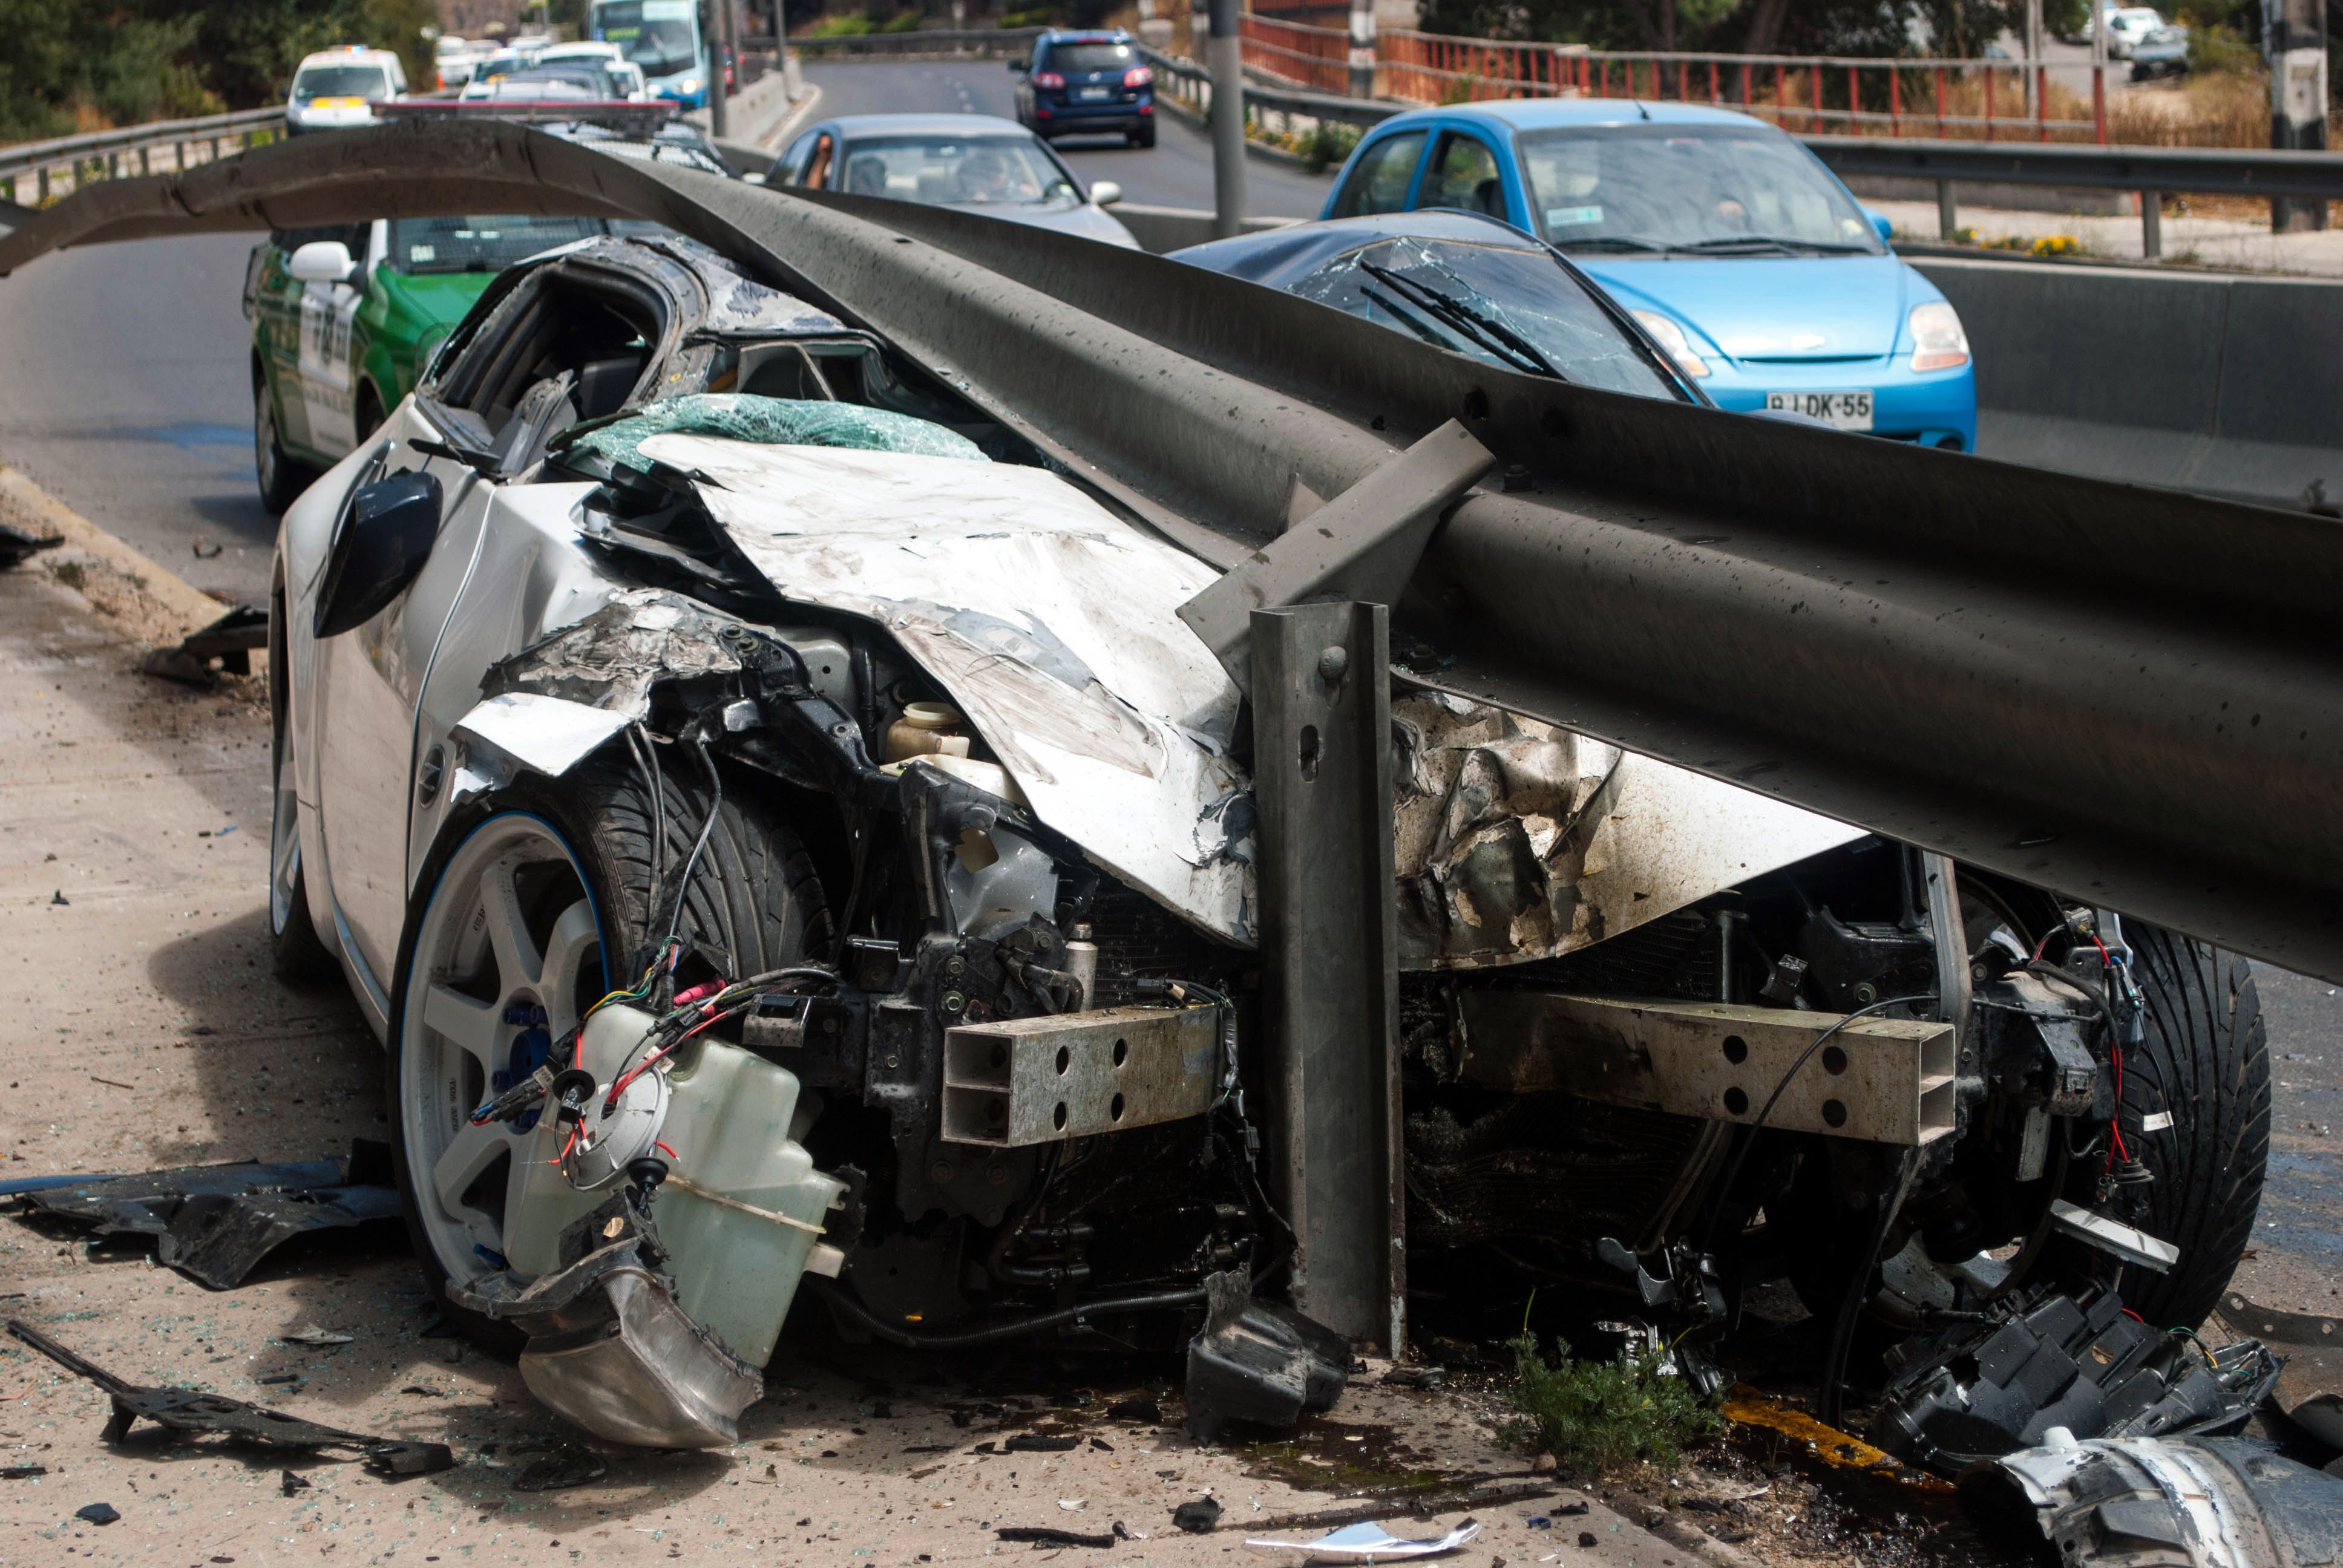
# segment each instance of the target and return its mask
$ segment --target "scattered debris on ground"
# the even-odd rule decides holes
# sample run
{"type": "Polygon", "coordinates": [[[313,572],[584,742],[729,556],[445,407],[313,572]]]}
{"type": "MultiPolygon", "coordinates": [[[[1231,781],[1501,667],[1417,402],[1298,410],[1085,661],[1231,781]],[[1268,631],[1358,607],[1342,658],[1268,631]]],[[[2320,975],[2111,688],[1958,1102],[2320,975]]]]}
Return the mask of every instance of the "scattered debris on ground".
{"type": "Polygon", "coordinates": [[[253,674],[252,655],[267,648],[268,620],[266,609],[250,605],[238,605],[213,622],[190,634],[176,646],[157,648],[148,655],[141,668],[146,674],[206,690],[217,685],[221,673],[253,674]]]}
{"type": "Polygon", "coordinates": [[[359,1139],[347,1158],[279,1164],[241,1163],[185,1168],[137,1175],[76,1180],[22,1193],[20,1201],[35,1214],[87,1227],[91,1236],[144,1235],[155,1238],[157,1261],[213,1290],[234,1289],[269,1253],[296,1236],[317,1231],[399,1220],[400,1209],[391,1180],[388,1145],[359,1139]]]}
{"type": "Polygon", "coordinates": [[[1440,1537],[1410,1540],[1394,1537],[1376,1523],[1363,1523],[1345,1526],[1312,1541],[1293,1542],[1249,1537],[1245,1543],[1251,1548],[1300,1553],[1313,1560],[1346,1562],[1371,1562],[1434,1556],[1456,1550],[1480,1534],[1479,1522],[1469,1518],[1440,1537]]]}
{"type": "Polygon", "coordinates": [[[113,1412],[103,1435],[108,1443],[120,1442],[142,1418],[181,1433],[214,1433],[269,1447],[298,1449],[328,1458],[328,1450],[347,1449],[372,1473],[386,1476],[426,1475],[453,1468],[456,1460],[447,1445],[378,1438],[327,1427],[264,1407],[193,1389],[141,1387],[124,1381],[17,1320],[7,1323],[8,1333],[111,1395],[113,1412]]]}

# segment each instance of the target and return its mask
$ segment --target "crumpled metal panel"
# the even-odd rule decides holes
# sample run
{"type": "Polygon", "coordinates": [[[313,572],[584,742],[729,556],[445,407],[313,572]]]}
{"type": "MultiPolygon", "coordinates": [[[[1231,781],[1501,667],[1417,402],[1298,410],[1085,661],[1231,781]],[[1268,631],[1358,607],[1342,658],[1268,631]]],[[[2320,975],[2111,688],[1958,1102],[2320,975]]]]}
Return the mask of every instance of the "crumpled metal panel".
{"type": "Polygon", "coordinates": [[[1417,690],[1393,699],[1394,834],[1402,967],[1408,970],[1482,968],[1550,957],[1587,947],[1715,892],[1863,836],[1858,829],[1504,709],[1438,690],[1417,690]]]}
{"type": "Polygon", "coordinates": [[[1040,468],[900,454],[759,445],[673,434],[647,438],[644,455],[699,477],[699,497],[747,557],[787,598],[870,618],[945,688],[1021,789],[1040,819],[1081,844],[1099,865],[1207,930],[1232,940],[1252,940],[1252,870],[1227,808],[1247,782],[1228,751],[1239,696],[1221,666],[1175,612],[1213,578],[1209,568],[1122,522],[1075,487],[1040,468]]]}

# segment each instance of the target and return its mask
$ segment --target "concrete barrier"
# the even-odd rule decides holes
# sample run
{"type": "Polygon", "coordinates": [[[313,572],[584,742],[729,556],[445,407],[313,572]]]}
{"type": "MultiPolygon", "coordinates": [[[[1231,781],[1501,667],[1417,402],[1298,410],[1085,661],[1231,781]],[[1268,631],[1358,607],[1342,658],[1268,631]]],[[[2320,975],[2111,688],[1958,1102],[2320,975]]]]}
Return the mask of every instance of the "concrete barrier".
{"type": "Polygon", "coordinates": [[[1995,261],[1913,258],[1960,312],[1977,360],[1981,451],[1987,456],[2092,476],[2166,485],[2288,506],[2343,502],[2343,282],[1995,261]]]}

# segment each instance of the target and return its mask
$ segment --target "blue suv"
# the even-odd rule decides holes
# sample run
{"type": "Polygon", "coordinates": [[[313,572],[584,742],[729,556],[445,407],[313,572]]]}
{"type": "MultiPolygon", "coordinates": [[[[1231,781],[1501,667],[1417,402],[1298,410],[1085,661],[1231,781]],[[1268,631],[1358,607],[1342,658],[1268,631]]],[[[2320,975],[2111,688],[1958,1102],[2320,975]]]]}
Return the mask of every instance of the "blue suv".
{"type": "Polygon", "coordinates": [[[1141,58],[1129,33],[1119,31],[1051,31],[1036,39],[1031,59],[1010,61],[1009,69],[1021,77],[1015,92],[1017,120],[1047,141],[1068,136],[1121,135],[1131,146],[1153,147],[1156,138],[1152,71],[1141,58]]]}

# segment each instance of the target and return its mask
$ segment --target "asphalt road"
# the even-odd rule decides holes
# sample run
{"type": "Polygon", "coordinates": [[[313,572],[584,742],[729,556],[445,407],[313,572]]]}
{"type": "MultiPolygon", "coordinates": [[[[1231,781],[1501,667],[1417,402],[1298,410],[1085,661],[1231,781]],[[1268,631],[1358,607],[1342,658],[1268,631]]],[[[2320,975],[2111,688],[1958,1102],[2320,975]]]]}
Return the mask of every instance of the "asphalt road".
{"type": "Polygon", "coordinates": [[[246,326],[239,304],[246,257],[256,236],[228,235],[152,240],[66,251],[42,258],[0,284],[0,456],[75,509],[202,588],[263,596],[276,521],[262,509],[255,488],[246,326]]]}
{"type": "MultiPolygon", "coordinates": [[[[884,112],[956,112],[1013,117],[1012,75],[999,60],[965,62],[832,63],[808,66],[804,75],[823,90],[820,117],[884,112]]],[[[1214,204],[1211,144],[1206,132],[1180,116],[1159,111],[1158,146],[1149,150],[1128,148],[1117,138],[1068,138],[1057,149],[1084,182],[1108,178],[1121,184],[1126,200],[1141,204],[1210,209],[1214,204]]],[[[1321,211],[1331,185],[1331,176],[1312,176],[1292,166],[1252,156],[1246,165],[1247,211],[1260,216],[1313,217],[1321,211]]]]}

